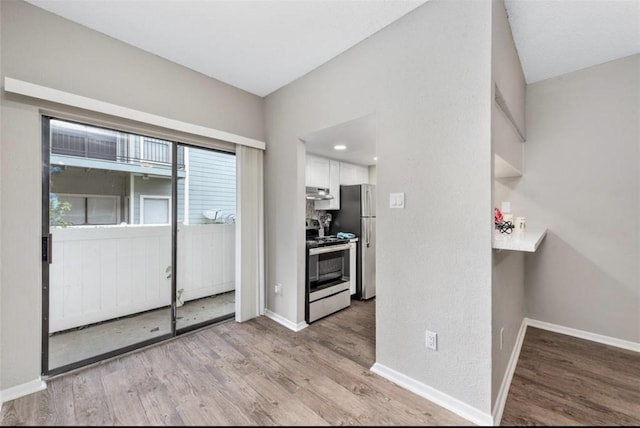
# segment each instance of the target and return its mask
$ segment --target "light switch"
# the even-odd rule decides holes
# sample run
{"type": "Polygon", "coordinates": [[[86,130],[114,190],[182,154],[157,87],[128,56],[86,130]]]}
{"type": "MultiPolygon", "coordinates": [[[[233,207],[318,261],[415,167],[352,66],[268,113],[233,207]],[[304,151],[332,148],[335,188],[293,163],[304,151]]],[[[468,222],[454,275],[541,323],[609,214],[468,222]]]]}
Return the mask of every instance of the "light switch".
{"type": "Polygon", "coordinates": [[[390,196],[390,208],[404,208],[404,193],[391,193],[390,196]]]}
{"type": "Polygon", "coordinates": [[[502,213],[510,213],[511,211],[511,206],[510,202],[502,202],[501,205],[501,209],[502,213]]]}

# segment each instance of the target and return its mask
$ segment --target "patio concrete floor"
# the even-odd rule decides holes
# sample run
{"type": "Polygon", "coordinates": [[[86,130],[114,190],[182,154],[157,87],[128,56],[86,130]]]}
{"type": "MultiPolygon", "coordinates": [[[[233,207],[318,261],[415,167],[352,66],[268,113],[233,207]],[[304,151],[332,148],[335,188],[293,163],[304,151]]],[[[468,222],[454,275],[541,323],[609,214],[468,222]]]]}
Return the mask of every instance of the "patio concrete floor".
{"type": "MultiPolygon", "coordinates": [[[[171,333],[171,313],[169,307],[158,309],[81,328],[55,333],[49,337],[49,369],[53,369],[157,337],[171,333]]],[[[231,314],[235,311],[235,291],[228,292],[187,302],[182,306],[177,308],[177,330],[202,322],[231,314]]]]}

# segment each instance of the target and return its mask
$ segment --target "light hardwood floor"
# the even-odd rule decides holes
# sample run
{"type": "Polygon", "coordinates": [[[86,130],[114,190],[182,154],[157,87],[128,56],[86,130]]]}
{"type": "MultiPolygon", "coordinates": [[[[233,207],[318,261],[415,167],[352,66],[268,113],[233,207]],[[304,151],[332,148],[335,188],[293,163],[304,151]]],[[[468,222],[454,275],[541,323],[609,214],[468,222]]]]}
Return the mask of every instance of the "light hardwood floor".
{"type": "MultiPolygon", "coordinates": [[[[301,332],[295,333],[264,317],[244,323],[225,322],[150,348],[49,380],[47,390],[3,404],[0,415],[1,425],[405,425],[470,425],[464,419],[383,379],[368,370],[374,361],[375,323],[375,301],[353,301],[351,307],[317,322],[301,332]]],[[[640,354],[529,327],[527,332],[503,415],[502,425],[640,425],[640,354]]]]}
{"type": "Polygon", "coordinates": [[[630,351],[535,328],[528,327],[501,421],[501,425],[554,425],[558,426],[575,425],[617,425],[640,426],[640,353],[630,351]]]}
{"type": "Polygon", "coordinates": [[[368,371],[374,361],[375,321],[375,299],[366,302],[354,301],[350,307],[315,323],[295,334],[264,316],[244,323],[225,322],[141,351],[50,380],[46,390],[3,404],[1,415],[2,425],[398,425],[469,425],[466,420],[368,371]]]}

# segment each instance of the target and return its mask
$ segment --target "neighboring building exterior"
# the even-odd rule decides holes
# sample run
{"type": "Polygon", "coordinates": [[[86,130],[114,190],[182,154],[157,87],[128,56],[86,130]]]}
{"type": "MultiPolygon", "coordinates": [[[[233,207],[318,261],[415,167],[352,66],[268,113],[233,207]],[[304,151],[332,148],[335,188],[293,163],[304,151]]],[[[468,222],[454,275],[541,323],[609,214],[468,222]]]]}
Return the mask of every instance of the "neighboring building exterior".
{"type": "MultiPolygon", "coordinates": [[[[52,202],[66,203],[67,208],[53,225],[169,224],[171,209],[171,162],[172,142],[95,127],[51,119],[51,184],[52,202]]],[[[202,224],[214,222],[233,221],[236,208],[236,157],[232,154],[178,145],[178,221],[185,224],[202,224]]]]}

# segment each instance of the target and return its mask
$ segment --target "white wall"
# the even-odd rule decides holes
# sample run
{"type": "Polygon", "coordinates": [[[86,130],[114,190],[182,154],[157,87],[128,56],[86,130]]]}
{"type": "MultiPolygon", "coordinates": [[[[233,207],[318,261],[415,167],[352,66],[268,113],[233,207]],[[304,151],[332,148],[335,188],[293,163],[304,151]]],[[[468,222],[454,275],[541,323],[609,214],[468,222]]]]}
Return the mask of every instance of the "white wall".
{"type": "Polygon", "coordinates": [[[492,296],[493,302],[492,325],[493,336],[492,343],[492,401],[494,408],[512,355],[525,314],[525,293],[524,289],[525,277],[525,260],[527,256],[524,252],[503,250],[494,252],[493,263],[493,285],[492,296]],[[502,348],[500,346],[500,329],[504,329],[502,348]]]}
{"type": "MultiPolygon", "coordinates": [[[[22,1],[7,0],[0,2],[2,12],[1,33],[2,77],[7,76],[175,119],[263,140],[262,99],[250,94],[71,22],[22,1]]],[[[38,106],[34,100],[2,93],[2,119],[0,156],[2,220],[0,240],[3,244],[0,257],[4,266],[1,275],[1,368],[0,389],[5,389],[34,380],[40,375],[41,324],[41,274],[40,251],[41,214],[41,126],[38,106]]]]}
{"type": "MultiPolygon", "coordinates": [[[[513,121],[509,119],[494,98],[492,102],[491,128],[492,150],[521,172],[523,168],[523,137],[525,132],[525,99],[526,83],[507,17],[503,0],[493,0],[492,5],[492,73],[494,88],[498,86],[503,101],[513,121]]],[[[525,254],[513,251],[493,251],[492,296],[492,405],[494,409],[525,314],[524,288],[525,280],[524,262],[525,254]],[[502,349],[500,345],[502,328],[503,332],[502,349]]],[[[512,201],[511,189],[503,184],[505,179],[496,179],[493,184],[493,207],[501,208],[501,201],[512,201]]],[[[511,208],[516,217],[521,207],[517,203],[513,203],[511,208]]]]}
{"type": "MultiPolygon", "coordinates": [[[[493,251],[492,324],[492,399],[494,410],[503,380],[507,371],[510,359],[518,338],[518,334],[526,314],[525,289],[525,261],[530,254],[518,251],[493,251]],[[500,346],[500,329],[504,329],[502,350],[500,346]]],[[[514,218],[523,214],[522,208],[509,185],[513,178],[503,178],[494,180],[494,207],[500,208],[502,201],[511,201],[511,208],[514,218]]]]}
{"type": "MultiPolygon", "coordinates": [[[[1,326],[2,314],[2,293],[0,293],[0,381],[2,378],[2,354],[1,350],[2,344],[2,330],[1,326]]],[[[2,290],[2,259],[1,255],[3,254],[2,249],[2,241],[0,238],[0,291],[2,290]]],[[[0,130],[0,177],[2,177],[2,133],[0,130]]],[[[2,33],[0,30],[0,75],[2,68],[2,33]]],[[[0,237],[1,236],[3,220],[2,215],[2,199],[0,196],[0,237]]],[[[0,409],[1,409],[3,400],[2,399],[2,388],[0,382],[0,409]]],[[[2,117],[2,110],[0,107],[0,126],[3,126],[2,117]]],[[[0,24],[2,21],[2,7],[0,7],[0,24]]],[[[0,195],[2,195],[2,180],[0,180],[0,195]]]]}
{"type": "Polygon", "coordinates": [[[460,400],[486,414],[491,412],[491,236],[492,226],[490,116],[491,100],[491,3],[486,1],[444,1],[432,0],[321,67],[267,97],[265,118],[269,148],[265,157],[267,256],[267,308],[296,324],[304,319],[304,146],[298,139],[302,135],[375,112],[377,120],[378,186],[376,334],[376,358],[377,362],[460,400]],[[406,192],[406,210],[390,210],[385,203],[390,192],[406,192]],[[438,332],[439,348],[435,353],[424,348],[426,328],[438,332]],[[283,295],[275,295],[272,291],[275,283],[283,283],[283,295]]]}
{"type": "Polygon", "coordinates": [[[640,342],[640,170],[638,160],[640,156],[640,54],[527,85],[527,141],[525,145],[526,171],[522,178],[504,182],[518,198],[513,202],[521,207],[529,226],[548,227],[549,232],[536,253],[525,259],[527,316],[534,319],[629,341],[640,342]]]}

